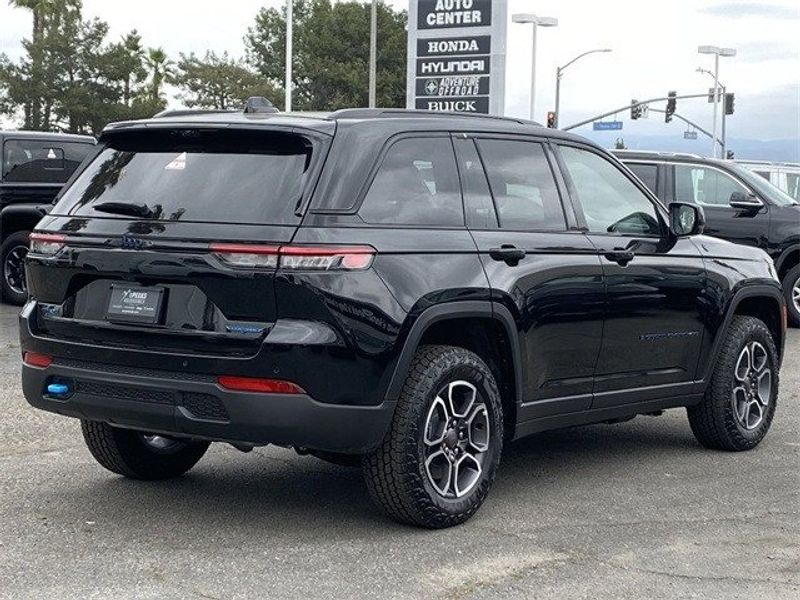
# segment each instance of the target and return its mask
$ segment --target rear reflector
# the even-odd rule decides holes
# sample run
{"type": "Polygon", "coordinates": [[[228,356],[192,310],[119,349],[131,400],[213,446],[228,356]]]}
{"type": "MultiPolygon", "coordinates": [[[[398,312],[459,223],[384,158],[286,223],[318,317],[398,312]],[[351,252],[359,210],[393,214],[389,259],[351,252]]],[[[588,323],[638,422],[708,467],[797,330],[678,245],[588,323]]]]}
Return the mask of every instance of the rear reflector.
{"type": "Polygon", "coordinates": [[[229,376],[219,376],[218,381],[219,385],[229,390],[262,393],[301,394],[307,393],[301,387],[294,383],[282,380],[229,376]]]}
{"type": "Polygon", "coordinates": [[[35,254],[50,255],[54,255],[60,251],[65,245],[66,239],[66,235],[52,234],[32,233],[30,236],[30,251],[35,254]]]}
{"type": "Polygon", "coordinates": [[[40,368],[47,368],[52,364],[53,360],[51,356],[34,352],[25,352],[23,355],[23,361],[25,365],[40,368]]]}
{"type": "Polygon", "coordinates": [[[251,244],[235,244],[215,243],[210,245],[210,250],[224,262],[234,267],[247,268],[278,268],[290,270],[331,271],[347,271],[368,269],[377,251],[370,246],[270,246],[251,244]]]}

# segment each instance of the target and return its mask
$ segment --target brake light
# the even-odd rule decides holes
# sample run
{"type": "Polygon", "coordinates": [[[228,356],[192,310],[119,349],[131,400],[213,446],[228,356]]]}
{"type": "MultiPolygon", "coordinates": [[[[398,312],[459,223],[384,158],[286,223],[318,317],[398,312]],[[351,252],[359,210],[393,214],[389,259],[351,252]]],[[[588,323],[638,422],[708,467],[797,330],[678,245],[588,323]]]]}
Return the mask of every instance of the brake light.
{"type": "Polygon", "coordinates": [[[32,233],[30,236],[30,253],[39,254],[51,256],[57,254],[65,245],[66,239],[66,235],[54,234],[32,233]]]}
{"type": "Polygon", "coordinates": [[[306,393],[302,388],[295,383],[283,380],[230,376],[219,376],[218,381],[219,385],[226,389],[234,391],[241,391],[261,393],[302,394],[306,393]]]}
{"type": "Polygon", "coordinates": [[[23,361],[25,365],[40,368],[47,368],[52,364],[53,360],[52,356],[34,352],[25,352],[23,355],[23,361]]]}
{"type": "Polygon", "coordinates": [[[363,270],[369,268],[376,252],[371,246],[273,246],[249,244],[212,243],[209,248],[217,257],[230,266],[242,268],[278,268],[290,270],[341,271],[363,270]]]}

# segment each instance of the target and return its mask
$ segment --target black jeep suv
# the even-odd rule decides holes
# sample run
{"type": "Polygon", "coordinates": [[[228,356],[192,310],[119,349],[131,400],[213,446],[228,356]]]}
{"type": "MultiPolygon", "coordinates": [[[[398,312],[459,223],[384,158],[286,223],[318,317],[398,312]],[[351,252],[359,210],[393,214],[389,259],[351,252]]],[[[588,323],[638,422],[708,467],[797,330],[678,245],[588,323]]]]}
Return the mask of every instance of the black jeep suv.
{"type": "Polygon", "coordinates": [[[691,427],[703,446],[728,450],[752,449],[765,436],[775,413],[786,319],[784,298],[771,260],[764,252],[701,235],[702,209],[684,204],[663,205],[615,158],[582,138],[509,119],[360,108],[319,115],[261,113],[185,115],[111,125],[101,136],[97,157],[74,180],[34,232],[27,267],[31,298],[20,315],[24,394],[34,407],[81,419],[84,438],[97,462],[117,474],[140,479],[170,478],[190,470],[214,440],[227,442],[242,450],[273,442],[335,462],[361,463],[371,495],[397,520],[429,527],[445,527],[465,521],[480,507],[492,483],[505,443],[539,431],[596,422],[619,421],[673,407],[687,407],[691,427]]]}
{"type": "Polygon", "coordinates": [[[800,205],[791,197],[754,172],[733,162],[700,157],[695,155],[633,151],[615,151],[616,156],[621,160],[664,202],[689,202],[703,207],[707,218],[706,233],[734,242],[761,248],[772,257],[783,286],[790,322],[800,327],[800,205]]]}
{"type": "Polygon", "coordinates": [[[0,299],[21,306],[27,298],[24,264],[24,258],[27,253],[30,232],[51,206],[53,200],[64,184],[94,147],[95,141],[91,136],[26,131],[0,131],[0,299]]]}

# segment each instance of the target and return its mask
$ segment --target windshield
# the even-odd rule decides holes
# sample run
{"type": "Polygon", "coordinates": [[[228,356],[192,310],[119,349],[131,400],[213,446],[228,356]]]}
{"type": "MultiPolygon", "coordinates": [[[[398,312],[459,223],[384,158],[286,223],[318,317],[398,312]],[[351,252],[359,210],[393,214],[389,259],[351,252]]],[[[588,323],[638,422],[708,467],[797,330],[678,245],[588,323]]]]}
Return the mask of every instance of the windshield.
{"type": "Polygon", "coordinates": [[[756,173],[742,166],[731,164],[726,166],[733,171],[760,194],[764,197],[771,203],[778,206],[788,206],[798,204],[793,198],[772,184],[763,177],[756,173]]]}
{"type": "Polygon", "coordinates": [[[135,132],[114,135],[99,154],[65,193],[53,210],[53,214],[115,218],[136,217],[158,220],[228,223],[293,224],[301,220],[295,213],[302,196],[312,154],[311,143],[301,136],[272,132],[189,129],[135,132]]]}

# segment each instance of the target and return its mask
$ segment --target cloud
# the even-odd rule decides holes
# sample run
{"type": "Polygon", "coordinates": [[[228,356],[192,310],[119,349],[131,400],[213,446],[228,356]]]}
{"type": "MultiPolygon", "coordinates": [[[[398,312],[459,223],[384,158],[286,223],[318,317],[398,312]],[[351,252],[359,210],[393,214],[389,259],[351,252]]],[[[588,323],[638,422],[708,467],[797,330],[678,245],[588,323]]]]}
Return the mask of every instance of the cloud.
{"type": "Polygon", "coordinates": [[[758,2],[737,2],[729,1],[712,5],[702,9],[700,11],[711,16],[733,18],[755,17],[784,19],[796,19],[800,18],[800,9],[796,5],[794,8],[784,5],[760,3],[758,2]]]}
{"type": "Polygon", "coordinates": [[[737,45],[737,58],[742,61],[749,62],[758,62],[768,60],[772,60],[797,59],[797,51],[786,43],[768,41],[766,42],[750,42],[737,45]]]}

